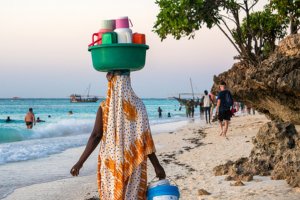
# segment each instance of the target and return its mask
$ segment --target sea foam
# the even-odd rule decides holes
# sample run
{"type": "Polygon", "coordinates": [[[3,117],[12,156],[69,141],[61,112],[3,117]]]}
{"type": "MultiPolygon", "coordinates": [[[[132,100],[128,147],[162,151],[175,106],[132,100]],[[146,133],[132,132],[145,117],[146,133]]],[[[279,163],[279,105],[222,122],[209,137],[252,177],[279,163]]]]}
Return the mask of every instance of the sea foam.
{"type": "Polygon", "coordinates": [[[32,130],[20,129],[19,128],[13,129],[5,129],[0,132],[0,138],[2,141],[2,144],[0,144],[0,164],[12,162],[29,160],[38,158],[45,157],[52,154],[59,153],[69,148],[81,146],[85,144],[90,132],[91,132],[93,125],[93,120],[65,119],[55,123],[40,125],[35,126],[32,130]],[[3,143],[8,141],[8,143],[3,143]]]}
{"type": "Polygon", "coordinates": [[[22,161],[46,157],[52,154],[59,153],[69,148],[77,147],[86,144],[89,134],[84,134],[86,135],[68,136],[64,137],[48,138],[29,140],[22,141],[10,143],[0,144],[0,164],[3,164],[13,162],[22,161]]]}

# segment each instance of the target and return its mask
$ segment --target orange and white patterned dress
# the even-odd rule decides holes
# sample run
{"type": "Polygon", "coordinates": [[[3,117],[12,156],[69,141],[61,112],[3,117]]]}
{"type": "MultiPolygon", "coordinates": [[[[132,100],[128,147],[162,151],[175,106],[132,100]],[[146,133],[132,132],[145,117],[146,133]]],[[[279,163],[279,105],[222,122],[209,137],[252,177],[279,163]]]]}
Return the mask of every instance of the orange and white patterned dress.
{"type": "Polygon", "coordinates": [[[100,149],[98,159],[98,190],[101,200],[145,200],[147,187],[147,156],[155,151],[155,149],[151,134],[147,113],[142,100],[137,97],[132,89],[129,75],[114,75],[112,79],[108,83],[107,99],[101,103],[103,120],[103,137],[100,144],[100,149]]]}

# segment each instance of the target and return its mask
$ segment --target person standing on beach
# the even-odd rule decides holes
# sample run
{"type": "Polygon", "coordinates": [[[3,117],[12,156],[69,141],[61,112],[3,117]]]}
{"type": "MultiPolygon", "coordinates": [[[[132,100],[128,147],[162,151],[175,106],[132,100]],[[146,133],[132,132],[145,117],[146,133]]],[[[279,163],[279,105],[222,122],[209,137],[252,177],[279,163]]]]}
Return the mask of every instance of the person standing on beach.
{"type": "Polygon", "coordinates": [[[203,105],[205,113],[205,117],[207,125],[209,122],[209,124],[211,123],[211,119],[210,110],[212,100],[211,99],[209,95],[208,96],[208,92],[206,89],[204,92],[203,101],[203,105]]]}
{"type": "Polygon", "coordinates": [[[233,99],[231,94],[229,90],[226,89],[226,84],[223,80],[220,84],[219,89],[220,87],[220,91],[218,95],[217,101],[216,114],[217,114],[221,130],[220,136],[222,136],[226,137],[227,132],[229,123],[231,117],[231,113],[230,108],[233,104],[233,99]],[[224,124],[223,126],[223,122],[224,120],[224,124]]]}
{"type": "Polygon", "coordinates": [[[195,104],[194,100],[192,100],[194,99],[190,100],[190,104],[191,108],[190,107],[191,113],[191,117],[194,118],[195,104]]]}
{"type": "Polygon", "coordinates": [[[131,86],[129,72],[111,72],[107,74],[108,84],[107,98],[100,105],[98,110],[94,127],[85,149],[77,163],[72,168],[70,172],[73,176],[78,176],[80,170],[87,159],[100,143],[100,149],[98,157],[98,162],[97,179],[99,196],[101,200],[145,200],[147,188],[147,158],[149,158],[154,168],[156,175],[159,179],[164,179],[166,175],[156,156],[154,143],[152,139],[148,118],[145,106],[141,99],[136,96],[131,86]]]}
{"type": "Polygon", "coordinates": [[[31,129],[34,127],[32,126],[36,124],[35,116],[33,112],[33,109],[31,108],[29,108],[29,110],[26,115],[24,120],[26,124],[27,128],[27,129],[31,129]]]}
{"type": "Polygon", "coordinates": [[[186,113],[186,117],[189,118],[190,118],[191,112],[190,101],[187,101],[185,105],[186,113]]]}
{"type": "Polygon", "coordinates": [[[204,105],[203,107],[204,104],[203,99],[202,97],[199,103],[199,107],[200,119],[203,120],[204,118],[204,105]]]}

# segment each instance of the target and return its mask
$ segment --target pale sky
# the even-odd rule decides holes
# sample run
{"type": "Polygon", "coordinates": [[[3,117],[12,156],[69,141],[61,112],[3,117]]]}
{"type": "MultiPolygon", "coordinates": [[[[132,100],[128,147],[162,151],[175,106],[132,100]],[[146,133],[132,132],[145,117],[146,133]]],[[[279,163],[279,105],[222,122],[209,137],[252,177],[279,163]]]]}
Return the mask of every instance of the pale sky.
{"type": "Polygon", "coordinates": [[[24,97],[67,97],[72,93],[84,93],[89,84],[91,84],[91,94],[105,96],[107,85],[105,74],[94,70],[92,66],[91,56],[87,49],[91,39],[92,33],[99,31],[99,20],[128,16],[133,23],[132,32],[146,33],[146,41],[150,48],[147,52],[146,66],[140,71],[131,73],[133,88],[139,97],[170,97],[182,92],[191,92],[189,80],[191,78],[193,82],[195,92],[202,92],[211,88],[214,74],[218,74],[230,68],[234,62],[233,56],[237,54],[231,45],[218,29],[209,30],[204,28],[197,32],[195,39],[188,40],[185,38],[178,41],[170,37],[162,42],[158,36],[152,31],[155,20],[159,10],[153,0],[112,0],[106,1],[92,0],[86,1],[74,0],[0,0],[0,98],[9,98],[15,96],[24,97]]]}

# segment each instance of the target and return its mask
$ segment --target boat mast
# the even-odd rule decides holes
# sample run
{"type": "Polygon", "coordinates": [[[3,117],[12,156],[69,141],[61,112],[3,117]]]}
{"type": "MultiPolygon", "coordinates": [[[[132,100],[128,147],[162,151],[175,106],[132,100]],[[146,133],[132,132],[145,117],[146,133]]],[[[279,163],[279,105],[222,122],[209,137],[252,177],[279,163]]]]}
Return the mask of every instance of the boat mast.
{"type": "Polygon", "coordinates": [[[89,95],[91,84],[89,84],[87,97],[89,97],[89,95]]]}
{"type": "Polygon", "coordinates": [[[192,79],[190,77],[191,90],[192,88],[193,101],[195,99],[194,96],[194,92],[193,88],[192,79]]]}

